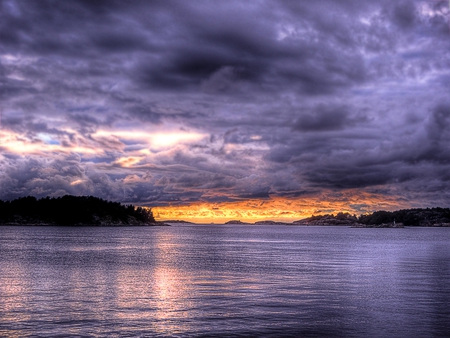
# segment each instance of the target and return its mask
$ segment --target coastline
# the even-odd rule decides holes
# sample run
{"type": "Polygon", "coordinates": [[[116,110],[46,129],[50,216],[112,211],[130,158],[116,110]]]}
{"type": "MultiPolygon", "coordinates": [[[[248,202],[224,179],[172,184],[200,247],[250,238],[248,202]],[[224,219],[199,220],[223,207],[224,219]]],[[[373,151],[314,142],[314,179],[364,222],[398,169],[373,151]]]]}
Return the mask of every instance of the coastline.
{"type": "Polygon", "coordinates": [[[360,223],[341,223],[307,222],[302,222],[298,221],[290,223],[286,222],[268,221],[247,222],[237,221],[230,221],[223,223],[199,223],[184,221],[179,221],[177,222],[168,222],[176,224],[201,225],[211,225],[218,226],[223,225],[244,226],[249,225],[253,226],[264,225],[295,226],[302,227],[307,227],[311,226],[318,227],[336,227],[359,228],[420,228],[418,227],[429,228],[450,227],[450,223],[421,224],[419,225],[405,225],[401,223],[364,224],[360,223]]]}
{"type": "Polygon", "coordinates": [[[28,226],[32,227],[37,226],[60,227],[145,227],[166,226],[170,226],[172,225],[162,222],[149,223],[135,224],[113,223],[96,224],[90,223],[67,224],[45,223],[34,223],[28,222],[24,223],[12,222],[6,223],[0,223],[0,226],[28,226]]]}

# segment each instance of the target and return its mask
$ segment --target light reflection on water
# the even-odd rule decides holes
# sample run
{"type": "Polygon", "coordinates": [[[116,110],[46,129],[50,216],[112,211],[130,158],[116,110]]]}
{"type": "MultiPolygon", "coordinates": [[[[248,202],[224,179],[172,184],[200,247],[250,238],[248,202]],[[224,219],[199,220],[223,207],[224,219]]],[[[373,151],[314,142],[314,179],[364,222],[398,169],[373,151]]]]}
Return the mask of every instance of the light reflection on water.
{"type": "Polygon", "coordinates": [[[353,229],[341,227],[217,226],[179,226],[155,228],[63,228],[41,227],[0,227],[0,336],[121,336],[236,336],[373,337],[450,336],[450,246],[450,229],[353,229]]]}

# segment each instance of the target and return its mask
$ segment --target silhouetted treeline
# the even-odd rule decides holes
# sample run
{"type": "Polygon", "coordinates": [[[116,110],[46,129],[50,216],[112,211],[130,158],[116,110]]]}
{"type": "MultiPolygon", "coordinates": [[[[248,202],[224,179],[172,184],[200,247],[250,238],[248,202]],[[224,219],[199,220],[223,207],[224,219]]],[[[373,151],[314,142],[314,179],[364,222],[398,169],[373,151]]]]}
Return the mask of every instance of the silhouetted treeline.
{"type": "Polygon", "coordinates": [[[293,224],[298,224],[319,225],[346,225],[350,226],[358,222],[358,219],[356,215],[352,215],[348,213],[343,213],[341,212],[336,215],[332,214],[318,215],[303,219],[298,221],[294,221],[293,224]]]}
{"type": "Polygon", "coordinates": [[[0,224],[42,224],[65,225],[140,225],[156,223],[151,210],[131,205],[123,205],[117,202],[113,202],[90,196],[82,196],[80,197],[67,195],[62,197],[37,199],[31,196],[20,198],[10,201],[4,201],[0,200],[0,224]]]}
{"type": "Polygon", "coordinates": [[[369,214],[357,216],[346,213],[319,215],[313,216],[292,223],[294,224],[321,225],[345,225],[352,226],[360,224],[369,226],[373,226],[385,224],[401,224],[405,226],[450,226],[450,208],[428,208],[426,209],[405,209],[391,212],[385,211],[379,211],[369,214]]]}
{"type": "Polygon", "coordinates": [[[422,209],[405,209],[392,212],[384,211],[378,211],[368,215],[361,215],[358,220],[361,224],[374,225],[394,222],[402,223],[406,226],[428,226],[441,225],[450,223],[450,208],[430,208],[422,209]]]}

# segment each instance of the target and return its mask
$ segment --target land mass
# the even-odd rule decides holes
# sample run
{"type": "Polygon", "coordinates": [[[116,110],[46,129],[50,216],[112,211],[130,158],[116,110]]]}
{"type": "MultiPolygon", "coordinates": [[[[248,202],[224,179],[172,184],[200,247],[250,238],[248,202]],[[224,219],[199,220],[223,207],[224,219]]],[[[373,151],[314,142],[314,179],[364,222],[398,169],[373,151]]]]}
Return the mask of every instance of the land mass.
{"type": "MultiPolygon", "coordinates": [[[[82,226],[86,225],[95,226],[139,226],[170,225],[166,223],[193,223],[188,221],[173,220],[162,222],[156,222],[151,209],[122,204],[105,200],[91,196],[73,196],[67,195],[59,198],[48,198],[37,199],[31,196],[19,198],[11,201],[0,201],[0,225],[59,225],[82,226]]],[[[346,226],[362,228],[400,228],[406,226],[450,227],[450,208],[405,209],[391,212],[385,211],[377,211],[373,213],[358,216],[347,213],[316,215],[289,223],[268,220],[251,223],[235,220],[228,221],[224,224],[246,225],[250,224],[261,225],[287,225],[346,226]]]]}
{"type": "Polygon", "coordinates": [[[369,214],[365,214],[358,216],[347,213],[339,213],[336,215],[331,214],[314,216],[293,222],[296,225],[341,225],[355,227],[375,227],[379,228],[383,227],[398,228],[406,226],[444,227],[450,227],[450,208],[429,208],[423,209],[419,208],[417,209],[404,209],[392,212],[384,211],[379,211],[369,214]]]}
{"type": "Polygon", "coordinates": [[[306,218],[289,223],[270,221],[260,221],[253,223],[248,223],[237,220],[228,221],[224,224],[236,224],[275,225],[293,225],[316,226],[346,226],[358,228],[402,228],[406,226],[441,227],[450,227],[450,208],[429,208],[423,209],[419,208],[417,209],[405,209],[391,212],[385,211],[379,211],[369,214],[365,214],[358,216],[345,213],[318,215],[306,218]]]}
{"type": "Polygon", "coordinates": [[[243,222],[239,220],[231,220],[225,223],[226,224],[231,224],[246,225],[252,224],[254,223],[243,222]]]}
{"type": "Polygon", "coordinates": [[[10,201],[4,201],[0,200],[0,225],[48,225],[71,226],[146,226],[169,225],[164,223],[156,221],[150,209],[128,205],[123,205],[117,202],[113,202],[90,196],[73,196],[68,195],[58,198],[48,198],[37,199],[31,196],[20,198],[10,201]]]}
{"type": "Polygon", "coordinates": [[[193,222],[191,222],[183,220],[164,220],[165,223],[169,223],[182,224],[196,224],[193,222]]]}
{"type": "Polygon", "coordinates": [[[247,222],[243,222],[239,220],[232,220],[227,222],[224,224],[229,224],[248,225],[287,225],[291,223],[289,223],[281,222],[269,220],[259,221],[252,223],[247,222]]]}

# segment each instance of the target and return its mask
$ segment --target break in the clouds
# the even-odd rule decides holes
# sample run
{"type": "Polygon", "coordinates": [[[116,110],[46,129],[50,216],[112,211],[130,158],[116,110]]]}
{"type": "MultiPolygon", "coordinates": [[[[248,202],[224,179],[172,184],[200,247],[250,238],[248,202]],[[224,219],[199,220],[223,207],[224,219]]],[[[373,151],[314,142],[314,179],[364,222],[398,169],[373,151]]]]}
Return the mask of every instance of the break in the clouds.
{"type": "Polygon", "coordinates": [[[213,211],[227,203],[241,206],[249,200],[278,205],[283,200],[293,219],[302,213],[298,201],[314,201],[314,211],[334,210],[330,201],[348,202],[347,210],[357,212],[387,207],[448,205],[450,186],[450,45],[448,1],[423,0],[393,1],[377,0],[263,1],[15,1],[1,0],[0,5],[0,80],[1,119],[0,140],[0,199],[9,199],[25,196],[93,195],[114,200],[152,206],[210,205],[213,211]],[[372,196],[357,204],[350,196],[372,196]]]}

